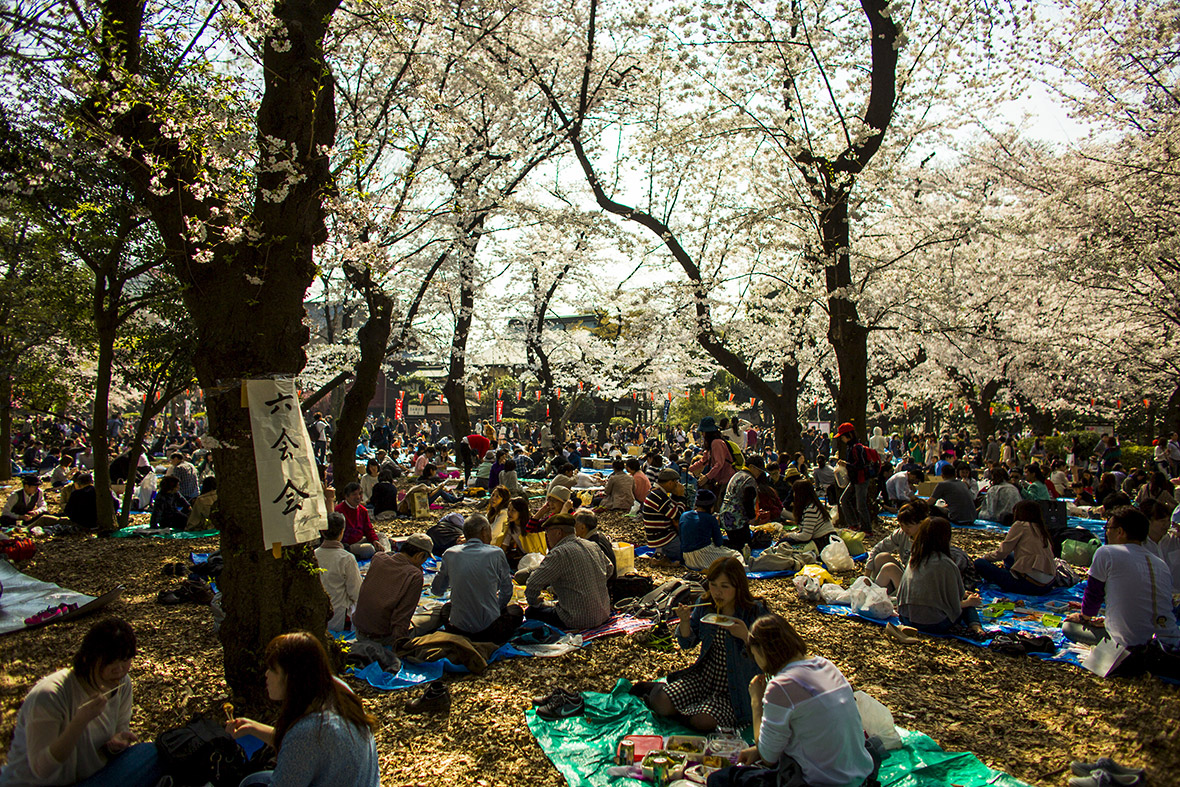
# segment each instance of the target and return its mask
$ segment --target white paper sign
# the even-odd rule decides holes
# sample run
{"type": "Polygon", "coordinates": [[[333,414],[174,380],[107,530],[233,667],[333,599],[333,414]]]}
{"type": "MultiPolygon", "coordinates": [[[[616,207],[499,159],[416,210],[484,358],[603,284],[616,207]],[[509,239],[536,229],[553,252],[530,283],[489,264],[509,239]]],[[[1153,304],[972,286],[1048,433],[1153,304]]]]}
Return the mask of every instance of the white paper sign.
{"type": "Polygon", "coordinates": [[[276,542],[289,546],[314,540],[326,525],[327,508],[314,457],[311,440],[303,416],[293,380],[248,380],[246,385],[258,479],[263,531],[262,549],[271,549],[276,542]]]}

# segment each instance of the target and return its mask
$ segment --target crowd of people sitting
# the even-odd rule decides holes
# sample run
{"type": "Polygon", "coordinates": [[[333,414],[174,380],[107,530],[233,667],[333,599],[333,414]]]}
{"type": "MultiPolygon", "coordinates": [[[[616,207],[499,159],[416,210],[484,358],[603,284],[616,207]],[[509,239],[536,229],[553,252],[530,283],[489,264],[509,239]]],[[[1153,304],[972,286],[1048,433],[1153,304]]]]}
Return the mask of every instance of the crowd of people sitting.
{"type": "MultiPolygon", "coordinates": [[[[592,438],[582,429],[563,445],[542,429],[523,433],[488,424],[457,440],[445,439],[429,421],[416,437],[382,419],[372,421],[356,451],[365,473],[338,492],[325,484],[331,508],[316,557],[331,606],[330,629],[356,631],[356,648],[395,673],[401,664],[390,646],[435,631],[502,645],[529,619],[574,632],[601,626],[611,615],[617,568],[614,544],[597,526],[604,511],[637,517],[649,548],[661,559],[703,574],[704,597],[675,609],[675,637],[682,650],[700,649],[694,663],[659,682],[638,682],[632,689],[656,713],[702,731],[755,725],[756,741],[740,758],[763,767],[721,771],[708,784],[860,784],[874,771],[880,755],[865,743],[850,685],[833,663],[814,655],[789,622],[752,593],[746,570],[754,550],[779,540],[798,550],[820,551],[844,529],[871,534],[889,522],[895,526],[868,551],[864,573],[894,599],[902,626],[890,626],[900,642],[919,632],[982,638],[980,581],[1014,594],[1040,596],[1073,581],[1057,556],[1062,545],[1057,510],[1106,521],[1105,543],[1095,551],[1081,610],[1068,616],[1062,631],[1087,645],[1110,640],[1132,653],[1126,668],[1167,672],[1180,642],[1172,594],[1180,590],[1180,513],[1174,489],[1180,457],[1170,453],[1177,436],[1163,437],[1151,467],[1124,469],[1116,439],[1105,435],[1092,452],[1076,442],[1069,457],[1050,457],[1039,440],[1024,457],[1009,434],[968,442],[965,436],[884,435],[879,429],[865,442],[848,422],[828,437],[804,432],[803,451],[790,455],[770,450],[756,429],[705,416],[694,431],[672,430],[663,441],[637,430],[592,438]],[[480,512],[451,518],[401,540],[378,531],[382,522],[412,513],[412,498],[421,493],[429,503],[476,505],[480,512]],[[954,527],[981,519],[1008,526],[1000,547],[973,559],[953,543],[954,527]],[[424,565],[434,556],[438,565],[428,592],[450,600],[423,615],[424,565]],[[543,501],[534,509],[524,484],[543,485],[543,501]],[[609,462],[609,473],[589,467],[589,459],[609,462]],[[453,463],[461,477],[439,478],[453,463]]],[[[131,690],[127,672],[136,651],[134,631],[111,618],[92,628],[70,668],[43,679],[25,701],[0,784],[156,784],[156,754],[129,731],[131,690]]],[[[275,726],[236,717],[226,727],[234,735],[253,734],[279,751],[276,767],[242,784],[379,784],[372,721],[356,696],[334,676],[317,637],[298,631],[275,638],[266,652],[268,694],[282,706],[275,726]]],[[[94,482],[78,444],[59,447],[48,478],[28,473],[3,509],[3,525],[93,528],[94,482]],[[41,483],[69,490],[61,517],[50,516],[41,483]]],[[[196,439],[189,447],[161,444],[169,465],[150,501],[151,527],[188,528],[200,498],[216,489],[196,439]]],[[[321,415],[310,426],[320,461],[330,431],[321,415]]],[[[131,473],[129,460],[120,480],[140,484],[154,472],[131,473]]]]}

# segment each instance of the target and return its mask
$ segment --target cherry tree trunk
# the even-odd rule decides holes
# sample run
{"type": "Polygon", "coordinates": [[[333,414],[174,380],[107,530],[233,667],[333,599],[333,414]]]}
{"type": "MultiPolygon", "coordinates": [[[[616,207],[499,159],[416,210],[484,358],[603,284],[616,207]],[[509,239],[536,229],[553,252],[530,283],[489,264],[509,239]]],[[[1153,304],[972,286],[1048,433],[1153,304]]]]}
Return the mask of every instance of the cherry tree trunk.
{"type": "Polygon", "coordinates": [[[381,365],[386,355],[386,350],[392,328],[392,300],[384,294],[374,291],[368,297],[368,319],[358,331],[358,340],[361,356],[355,368],[353,383],[345,395],[331,443],[333,482],[336,489],[341,490],[348,483],[357,481],[356,448],[367,415],[368,405],[375,395],[381,365]]]}
{"type": "MultiPolygon", "coordinates": [[[[107,428],[110,388],[113,370],[114,346],[116,331],[113,321],[103,314],[100,306],[95,307],[95,324],[98,341],[98,355],[96,373],[96,388],[92,406],[90,437],[94,467],[93,472],[97,498],[97,529],[100,536],[108,534],[116,529],[116,513],[111,491],[109,444],[107,428]]],[[[133,485],[136,466],[131,464],[128,487],[133,485]]]]}
{"type": "Polygon", "coordinates": [[[459,252],[460,295],[459,306],[452,342],[448,374],[444,389],[449,409],[449,417],[455,439],[459,440],[472,432],[471,417],[467,407],[465,386],[467,345],[474,307],[475,269],[474,257],[480,237],[481,223],[469,229],[459,252]]]}
{"type": "Polygon", "coordinates": [[[849,249],[851,241],[848,220],[848,192],[841,190],[831,194],[832,201],[821,217],[821,226],[829,316],[828,339],[836,357],[839,376],[839,387],[836,399],[837,423],[851,422],[861,438],[865,435],[868,398],[868,355],[867,344],[868,330],[860,324],[857,307],[849,291],[852,285],[849,249]]]}
{"type": "Polygon", "coordinates": [[[0,481],[6,481],[12,479],[12,405],[13,387],[12,378],[4,373],[0,378],[0,481]]]}

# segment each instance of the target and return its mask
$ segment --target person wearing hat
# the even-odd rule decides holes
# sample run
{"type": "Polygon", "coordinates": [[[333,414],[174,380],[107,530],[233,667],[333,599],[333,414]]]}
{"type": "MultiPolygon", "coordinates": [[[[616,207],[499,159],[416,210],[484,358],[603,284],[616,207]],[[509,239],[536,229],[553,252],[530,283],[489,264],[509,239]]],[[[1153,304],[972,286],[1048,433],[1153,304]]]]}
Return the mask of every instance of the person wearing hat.
{"type": "Polygon", "coordinates": [[[680,516],[684,509],[673,497],[683,498],[685,490],[679,479],[679,472],[666,468],[657,473],[657,483],[644,499],[641,511],[644,524],[647,545],[665,558],[677,562],[681,560],[681,540],[678,529],[680,516]]]}
{"type": "Polygon", "coordinates": [[[542,563],[528,575],[525,595],[528,619],[541,621],[568,631],[577,631],[601,626],[611,616],[611,605],[607,582],[613,567],[598,545],[577,536],[575,518],[565,512],[551,517],[546,523],[545,529],[549,550],[542,563]],[[547,589],[552,592],[556,602],[551,604],[541,601],[541,592],[547,589]]]}
{"type": "Polygon", "coordinates": [[[526,527],[526,533],[537,533],[544,532],[548,520],[555,515],[571,513],[573,506],[571,499],[571,489],[566,486],[559,485],[550,487],[545,502],[531,517],[526,527]]]}
{"type": "Polygon", "coordinates": [[[720,511],[720,520],[726,532],[726,544],[732,548],[740,549],[748,545],[751,537],[750,527],[757,515],[757,479],[764,474],[764,462],[760,456],[753,456],[746,459],[745,467],[735,472],[726,487],[725,494],[720,511]]]}
{"type": "Polygon", "coordinates": [[[732,557],[742,560],[741,553],[724,546],[721,525],[712,512],[717,496],[709,490],[701,490],[696,497],[694,510],[683,513],[679,521],[679,531],[682,549],[683,562],[689,568],[704,572],[715,560],[732,557]]]}
{"type": "Polygon", "coordinates": [[[849,476],[849,484],[841,496],[839,503],[844,523],[850,528],[871,534],[873,518],[869,509],[869,487],[870,477],[868,473],[870,464],[865,447],[858,439],[853,424],[846,422],[837,427],[838,440],[845,448],[844,459],[839,460],[839,465],[845,467],[849,476]]]}
{"type": "Polygon", "coordinates": [[[60,523],[62,519],[47,514],[48,507],[45,496],[40,487],[40,478],[35,474],[27,474],[22,477],[22,488],[13,492],[8,498],[0,516],[0,525],[10,528],[20,526],[28,528],[35,527],[47,527],[60,523]]]}
{"type": "Polygon", "coordinates": [[[416,533],[408,537],[398,552],[384,551],[375,553],[360,588],[353,617],[358,640],[369,640],[382,645],[391,645],[396,639],[409,635],[413,614],[419,602],[423,586],[422,565],[432,556],[433,540],[426,533],[416,533]]]}
{"type": "Polygon", "coordinates": [[[802,477],[798,467],[789,464],[784,472],[779,463],[772,460],[767,469],[767,474],[770,484],[778,496],[783,506],[789,509],[792,499],[792,485],[802,477]]]}
{"type": "Polygon", "coordinates": [[[723,437],[712,416],[705,416],[700,422],[698,429],[702,434],[702,442],[705,450],[703,456],[689,467],[689,472],[696,476],[699,488],[715,491],[725,490],[735,471],[733,463],[733,454],[726,439],[723,437]]]}

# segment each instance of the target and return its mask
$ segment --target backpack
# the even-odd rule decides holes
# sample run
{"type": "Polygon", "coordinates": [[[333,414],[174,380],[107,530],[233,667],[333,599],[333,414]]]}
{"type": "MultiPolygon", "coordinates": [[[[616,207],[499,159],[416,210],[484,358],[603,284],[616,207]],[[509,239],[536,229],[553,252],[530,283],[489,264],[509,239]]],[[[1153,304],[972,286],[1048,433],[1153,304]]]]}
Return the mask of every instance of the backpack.
{"type": "Polygon", "coordinates": [[[0,557],[8,558],[13,563],[27,560],[34,556],[37,550],[36,544],[31,538],[25,537],[14,537],[9,539],[0,540],[0,557]]]}
{"type": "Polygon", "coordinates": [[[680,604],[693,602],[704,593],[704,588],[698,583],[680,579],[674,579],[668,581],[641,597],[621,600],[615,606],[616,610],[638,617],[661,621],[666,621],[675,616],[676,609],[680,604]]]}
{"type": "Polygon", "coordinates": [[[247,760],[243,750],[225,730],[206,716],[195,715],[185,726],[164,732],[155,740],[163,772],[171,776],[177,785],[201,785],[211,782],[218,787],[225,785],[237,785],[247,772],[247,760]]]}
{"type": "Polygon", "coordinates": [[[731,463],[736,470],[745,469],[745,464],[744,455],[737,443],[731,440],[724,440],[731,454],[731,463]]]}
{"type": "Polygon", "coordinates": [[[878,452],[874,449],[867,447],[863,447],[867,466],[864,470],[865,480],[878,477],[881,473],[882,463],[878,452]]]}

